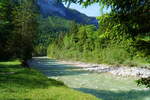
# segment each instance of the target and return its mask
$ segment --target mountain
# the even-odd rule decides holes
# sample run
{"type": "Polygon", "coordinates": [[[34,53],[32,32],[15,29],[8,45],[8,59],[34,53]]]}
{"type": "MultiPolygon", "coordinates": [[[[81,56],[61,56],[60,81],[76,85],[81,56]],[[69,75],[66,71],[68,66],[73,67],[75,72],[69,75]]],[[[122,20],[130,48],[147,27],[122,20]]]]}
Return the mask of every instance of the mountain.
{"type": "Polygon", "coordinates": [[[83,14],[76,10],[67,8],[60,2],[57,1],[59,0],[37,0],[37,4],[40,10],[40,12],[44,17],[53,16],[57,16],[70,20],[74,20],[76,22],[83,24],[92,24],[97,26],[98,24],[98,22],[96,18],[94,17],[89,17],[84,14],[83,14]]]}

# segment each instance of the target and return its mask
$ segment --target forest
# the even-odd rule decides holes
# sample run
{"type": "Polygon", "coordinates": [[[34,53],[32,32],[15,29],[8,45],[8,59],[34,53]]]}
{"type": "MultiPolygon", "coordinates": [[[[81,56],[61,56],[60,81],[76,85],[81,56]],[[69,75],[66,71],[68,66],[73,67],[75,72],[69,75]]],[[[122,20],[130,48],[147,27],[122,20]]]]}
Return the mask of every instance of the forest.
{"type": "MultiPolygon", "coordinates": [[[[87,24],[79,23],[73,20],[69,20],[62,17],[56,16],[51,16],[45,17],[40,14],[40,8],[36,5],[37,0],[0,0],[0,62],[0,82],[4,81],[2,77],[6,70],[5,67],[3,72],[3,62],[12,61],[17,60],[17,63],[27,70],[23,70],[27,74],[28,66],[28,62],[32,57],[43,56],[47,56],[53,59],[65,60],[80,61],[89,63],[105,64],[118,66],[120,65],[134,67],[150,68],[150,0],[94,0],[93,1],[87,0],[57,0],[57,2],[64,2],[68,3],[68,10],[71,3],[77,3],[86,7],[91,5],[95,3],[99,3],[102,8],[111,8],[111,11],[100,16],[96,18],[98,21],[98,25],[91,24],[87,24]]],[[[146,87],[150,87],[150,77],[137,80],[137,84],[141,85],[145,85],[146,87]]],[[[56,87],[63,84],[63,83],[53,80],[49,83],[44,76],[39,79],[44,80],[48,83],[40,83],[43,84],[57,84],[56,87]]],[[[40,75],[33,70],[31,70],[30,75],[32,72],[36,75],[40,75]]],[[[16,70],[21,70],[21,67],[16,67],[15,66],[16,70]]],[[[80,99],[68,99],[69,97],[65,100],[78,100],[80,99]]],[[[72,91],[71,93],[75,95],[71,89],[67,91],[72,91]]],[[[56,100],[63,100],[65,99],[53,99],[56,100]]],[[[12,77],[7,76],[8,79],[12,77]]],[[[45,85],[38,85],[42,87],[45,85]]],[[[62,89],[66,88],[64,85],[62,89]]],[[[91,100],[97,100],[95,99],[88,99],[91,100]]],[[[0,99],[2,99],[1,94],[0,99]]]]}

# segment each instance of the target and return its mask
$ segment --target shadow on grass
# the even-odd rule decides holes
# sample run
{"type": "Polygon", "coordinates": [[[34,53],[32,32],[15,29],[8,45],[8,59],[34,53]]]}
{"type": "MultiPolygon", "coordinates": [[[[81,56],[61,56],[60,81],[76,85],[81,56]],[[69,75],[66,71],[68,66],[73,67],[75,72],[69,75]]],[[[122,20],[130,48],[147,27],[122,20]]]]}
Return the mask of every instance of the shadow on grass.
{"type": "Polygon", "coordinates": [[[9,86],[12,87],[20,87],[32,89],[37,88],[46,88],[50,86],[64,86],[64,83],[51,79],[48,79],[47,77],[35,70],[31,69],[24,68],[19,65],[10,65],[0,64],[0,88],[8,88],[9,86]]]}
{"type": "Polygon", "coordinates": [[[102,90],[98,90],[86,88],[75,88],[75,90],[77,90],[87,93],[89,93],[97,97],[102,99],[103,100],[150,100],[150,90],[138,90],[124,91],[112,91],[102,90]],[[147,99],[144,99],[145,98],[147,99]]]}
{"type": "Polygon", "coordinates": [[[5,73],[13,71],[13,69],[20,68],[18,66],[14,65],[10,65],[0,64],[0,73],[5,73]]]}

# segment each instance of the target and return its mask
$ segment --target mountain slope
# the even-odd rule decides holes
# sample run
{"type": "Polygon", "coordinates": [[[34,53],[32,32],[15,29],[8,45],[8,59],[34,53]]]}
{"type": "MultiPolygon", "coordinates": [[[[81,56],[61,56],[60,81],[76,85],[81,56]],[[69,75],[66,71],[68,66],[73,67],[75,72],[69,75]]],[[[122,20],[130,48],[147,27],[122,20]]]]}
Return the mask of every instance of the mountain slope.
{"type": "Polygon", "coordinates": [[[97,25],[98,23],[98,22],[95,17],[89,17],[84,14],[81,13],[75,10],[67,8],[61,3],[59,2],[56,1],[58,0],[37,0],[37,5],[39,6],[40,12],[44,17],[53,16],[58,16],[69,20],[73,20],[79,23],[86,24],[92,24],[97,25]]]}

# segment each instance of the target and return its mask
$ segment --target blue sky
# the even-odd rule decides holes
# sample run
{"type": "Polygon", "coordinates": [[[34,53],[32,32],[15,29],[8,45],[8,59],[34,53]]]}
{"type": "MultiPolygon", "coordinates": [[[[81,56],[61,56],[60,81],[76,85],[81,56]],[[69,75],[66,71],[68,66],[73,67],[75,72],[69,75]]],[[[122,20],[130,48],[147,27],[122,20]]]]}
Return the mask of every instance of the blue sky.
{"type": "MultiPolygon", "coordinates": [[[[101,14],[99,3],[98,5],[97,3],[87,7],[87,8],[80,6],[82,5],[72,3],[70,7],[71,8],[75,9],[81,12],[82,13],[83,13],[89,16],[94,16],[94,17],[102,15],[101,14]]],[[[106,10],[108,9],[104,9],[104,12],[109,12],[110,10],[111,9],[106,10]]]]}

